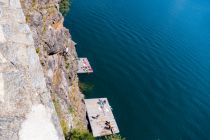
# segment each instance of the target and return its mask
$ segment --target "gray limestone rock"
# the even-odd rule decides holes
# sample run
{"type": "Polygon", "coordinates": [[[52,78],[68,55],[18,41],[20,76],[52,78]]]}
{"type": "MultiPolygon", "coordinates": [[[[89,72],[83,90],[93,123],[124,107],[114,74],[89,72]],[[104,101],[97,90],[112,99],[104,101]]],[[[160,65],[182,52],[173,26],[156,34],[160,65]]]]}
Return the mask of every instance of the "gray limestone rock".
{"type": "Polygon", "coordinates": [[[31,17],[31,21],[32,20],[31,22],[32,26],[36,26],[34,27],[39,26],[42,24],[42,18],[43,18],[41,13],[36,11],[35,11],[31,17]]]}
{"type": "Polygon", "coordinates": [[[34,41],[29,27],[25,22],[25,18],[22,11],[19,0],[1,0],[0,4],[3,8],[1,9],[3,14],[2,18],[0,18],[0,111],[0,140],[44,140],[48,139],[53,140],[64,140],[64,138],[54,106],[52,102],[50,93],[47,88],[44,75],[43,70],[40,64],[39,58],[35,50],[34,41]]]}

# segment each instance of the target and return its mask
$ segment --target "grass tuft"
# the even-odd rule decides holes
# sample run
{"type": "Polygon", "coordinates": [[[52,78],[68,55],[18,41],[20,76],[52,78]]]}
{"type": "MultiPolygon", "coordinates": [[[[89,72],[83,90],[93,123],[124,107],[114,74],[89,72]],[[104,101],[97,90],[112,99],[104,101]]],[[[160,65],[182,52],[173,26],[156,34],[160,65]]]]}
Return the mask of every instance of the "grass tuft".
{"type": "Polygon", "coordinates": [[[40,48],[36,48],[36,53],[39,54],[40,52],[40,48]]]}

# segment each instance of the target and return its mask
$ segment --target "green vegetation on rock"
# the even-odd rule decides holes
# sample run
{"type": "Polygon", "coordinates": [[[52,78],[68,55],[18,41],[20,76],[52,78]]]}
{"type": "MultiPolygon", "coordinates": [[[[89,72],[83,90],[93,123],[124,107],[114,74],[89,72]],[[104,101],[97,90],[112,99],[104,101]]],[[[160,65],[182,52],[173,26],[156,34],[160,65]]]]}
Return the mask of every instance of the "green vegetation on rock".
{"type": "Polygon", "coordinates": [[[67,68],[65,69],[69,69],[70,67],[70,63],[66,63],[65,67],[67,68]]]}
{"type": "Polygon", "coordinates": [[[63,117],[62,116],[62,112],[61,107],[58,101],[59,100],[54,99],[52,100],[56,111],[58,116],[60,120],[60,124],[62,129],[65,136],[67,136],[69,132],[69,128],[67,123],[63,117]]]}
{"type": "Polygon", "coordinates": [[[40,48],[36,48],[36,53],[39,54],[40,52],[40,48]]]}
{"type": "Polygon", "coordinates": [[[75,111],[74,111],[73,107],[69,107],[69,112],[70,114],[74,114],[75,111]]]}
{"type": "Polygon", "coordinates": [[[30,21],[30,15],[28,14],[26,15],[25,16],[26,22],[29,23],[30,21]]]}
{"type": "Polygon", "coordinates": [[[61,126],[62,129],[65,136],[67,136],[69,131],[69,129],[67,123],[63,118],[60,122],[61,126]]]}
{"type": "Polygon", "coordinates": [[[42,33],[43,35],[46,31],[47,29],[46,25],[47,26],[46,24],[47,20],[47,16],[43,16],[43,22],[42,33]]]}
{"type": "Polygon", "coordinates": [[[57,114],[59,116],[61,116],[61,108],[59,104],[58,100],[54,99],[52,100],[57,114]]]}
{"type": "MultiPolygon", "coordinates": [[[[65,136],[65,140],[95,140],[97,139],[93,137],[92,133],[91,133],[86,130],[74,129],[71,131],[66,135],[65,136]]],[[[124,138],[119,134],[113,134],[113,135],[102,137],[101,138],[101,139],[106,140],[127,140],[124,138]]]]}
{"type": "Polygon", "coordinates": [[[115,135],[106,136],[105,139],[108,140],[127,140],[124,138],[119,134],[113,134],[115,135]]]}
{"type": "Polygon", "coordinates": [[[68,133],[68,135],[64,138],[67,140],[95,140],[95,139],[92,134],[85,130],[73,129],[72,131],[68,133]]]}
{"type": "Polygon", "coordinates": [[[70,0],[61,0],[59,4],[59,11],[63,14],[61,15],[66,16],[68,14],[70,7],[71,3],[70,5],[70,0]]]}

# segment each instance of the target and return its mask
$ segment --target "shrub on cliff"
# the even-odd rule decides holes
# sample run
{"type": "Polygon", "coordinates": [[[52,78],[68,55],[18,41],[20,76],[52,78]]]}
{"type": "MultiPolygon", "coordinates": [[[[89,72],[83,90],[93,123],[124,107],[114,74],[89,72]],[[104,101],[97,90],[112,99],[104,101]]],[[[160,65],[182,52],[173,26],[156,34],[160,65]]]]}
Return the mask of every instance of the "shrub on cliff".
{"type": "Polygon", "coordinates": [[[93,136],[92,134],[87,131],[83,131],[78,129],[75,129],[70,132],[68,134],[65,138],[67,140],[96,140],[93,136]]]}
{"type": "Polygon", "coordinates": [[[122,136],[118,134],[113,134],[115,135],[106,136],[105,139],[108,140],[126,140],[126,139],[122,137],[122,136]]]}
{"type": "Polygon", "coordinates": [[[61,15],[66,16],[69,11],[70,7],[70,0],[61,0],[59,4],[59,11],[63,14],[61,15]]]}

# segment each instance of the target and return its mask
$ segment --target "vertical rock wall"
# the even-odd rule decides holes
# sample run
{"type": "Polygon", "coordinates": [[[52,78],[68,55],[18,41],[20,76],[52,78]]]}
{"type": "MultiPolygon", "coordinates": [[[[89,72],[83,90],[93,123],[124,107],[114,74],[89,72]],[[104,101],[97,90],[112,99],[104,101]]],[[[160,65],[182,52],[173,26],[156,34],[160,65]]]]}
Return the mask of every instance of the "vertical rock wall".
{"type": "Polygon", "coordinates": [[[55,140],[64,140],[64,138],[56,112],[51,99],[50,93],[46,85],[45,79],[38,55],[35,50],[34,41],[29,27],[26,23],[25,17],[20,4],[19,0],[0,0],[0,140],[44,140],[48,139],[55,140]]]}

